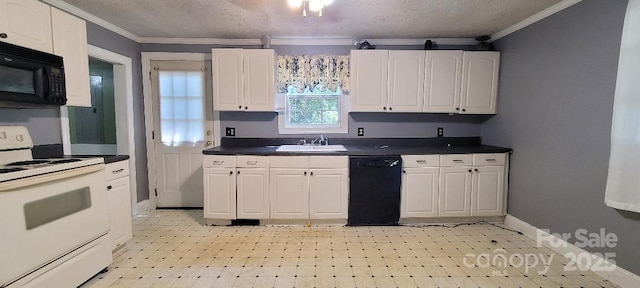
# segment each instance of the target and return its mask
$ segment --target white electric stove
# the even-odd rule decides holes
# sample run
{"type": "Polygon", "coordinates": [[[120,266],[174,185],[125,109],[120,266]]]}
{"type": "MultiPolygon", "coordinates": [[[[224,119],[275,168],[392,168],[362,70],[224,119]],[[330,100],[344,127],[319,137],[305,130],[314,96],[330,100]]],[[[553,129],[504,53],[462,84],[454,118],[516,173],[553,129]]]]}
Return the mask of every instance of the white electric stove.
{"type": "Polygon", "coordinates": [[[109,222],[108,205],[103,158],[77,158],[33,159],[31,151],[33,144],[26,128],[17,126],[0,126],[0,229],[3,235],[0,240],[0,287],[77,287],[110,264],[112,260],[109,237],[109,222]]]}

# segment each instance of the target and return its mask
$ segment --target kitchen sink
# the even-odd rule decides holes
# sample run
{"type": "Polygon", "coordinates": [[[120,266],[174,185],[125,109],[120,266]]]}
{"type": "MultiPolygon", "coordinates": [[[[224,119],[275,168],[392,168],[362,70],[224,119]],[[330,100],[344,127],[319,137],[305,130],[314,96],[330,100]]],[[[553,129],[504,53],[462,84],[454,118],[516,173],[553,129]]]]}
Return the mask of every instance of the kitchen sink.
{"type": "Polygon", "coordinates": [[[342,145],[282,145],[275,150],[281,152],[343,152],[348,150],[342,145]]]}

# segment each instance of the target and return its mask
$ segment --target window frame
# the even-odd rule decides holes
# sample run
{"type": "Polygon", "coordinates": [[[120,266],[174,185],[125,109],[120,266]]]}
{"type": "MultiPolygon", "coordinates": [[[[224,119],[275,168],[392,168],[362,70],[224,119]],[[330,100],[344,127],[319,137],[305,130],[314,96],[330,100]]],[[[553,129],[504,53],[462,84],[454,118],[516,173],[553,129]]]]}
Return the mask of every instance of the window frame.
{"type": "MultiPolygon", "coordinates": [[[[308,125],[295,125],[298,127],[287,127],[288,101],[288,96],[324,96],[319,94],[310,93],[308,91],[300,93],[296,92],[278,93],[276,95],[278,106],[277,112],[278,124],[278,130],[279,134],[340,134],[348,134],[348,125],[349,119],[348,115],[350,102],[348,95],[343,92],[337,96],[339,99],[339,125],[334,126],[308,125]]],[[[292,89],[288,89],[288,91],[292,91],[292,89]]]]}

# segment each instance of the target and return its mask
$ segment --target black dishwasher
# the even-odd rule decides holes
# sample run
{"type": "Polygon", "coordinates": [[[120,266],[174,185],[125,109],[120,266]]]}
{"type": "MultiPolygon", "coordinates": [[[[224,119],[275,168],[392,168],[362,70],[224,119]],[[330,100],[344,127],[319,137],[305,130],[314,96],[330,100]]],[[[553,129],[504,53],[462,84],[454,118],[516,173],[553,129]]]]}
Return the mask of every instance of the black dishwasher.
{"type": "Polygon", "coordinates": [[[352,226],[375,225],[397,225],[400,217],[401,170],[402,164],[401,156],[350,156],[349,161],[350,189],[348,216],[348,221],[347,225],[352,226]]]}

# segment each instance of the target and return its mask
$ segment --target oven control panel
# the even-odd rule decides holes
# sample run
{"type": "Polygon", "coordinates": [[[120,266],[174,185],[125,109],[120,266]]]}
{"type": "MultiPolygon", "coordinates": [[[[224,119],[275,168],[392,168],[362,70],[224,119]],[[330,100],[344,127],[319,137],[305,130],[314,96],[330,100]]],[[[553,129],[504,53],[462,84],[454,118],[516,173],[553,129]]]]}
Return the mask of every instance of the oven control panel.
{"type": "Polygon", "coordinates": [[[4,150],[25,149],[25,148],[29,149],[33,147],[33,143],[29,133],[26,127],[22,126],[0,126],[0,151],[4,150]]]}

